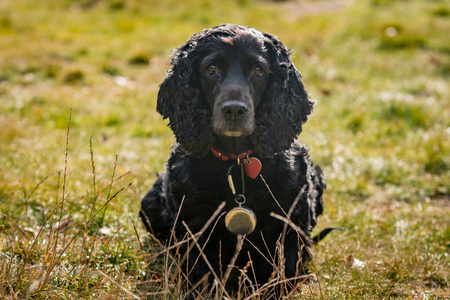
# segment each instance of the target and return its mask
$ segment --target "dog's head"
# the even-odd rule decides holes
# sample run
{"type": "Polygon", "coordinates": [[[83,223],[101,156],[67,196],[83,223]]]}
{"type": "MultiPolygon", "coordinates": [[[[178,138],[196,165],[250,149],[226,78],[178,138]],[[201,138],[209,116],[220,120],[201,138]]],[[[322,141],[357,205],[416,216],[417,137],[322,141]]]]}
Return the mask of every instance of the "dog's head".
{"type": "Polygon", "coordinates": [[[157,104],[157,111],[170,120],[169,124],[175,135],[177,140],[187,151],[203,156],[213,147],[218,147],[228,152],[240,153],[250,149],[256,154],[266,158],[288,148],[296,136],[301,132],[303,124],[312,110],[312,104],[303,86],[300,74],[292,63],[288,49],[273,35],[263,33],[251,28],[236,25],[224,24],[192,35],[185,45],[176,49],[172,57],[172,67],[160,88],[157,104]]]}

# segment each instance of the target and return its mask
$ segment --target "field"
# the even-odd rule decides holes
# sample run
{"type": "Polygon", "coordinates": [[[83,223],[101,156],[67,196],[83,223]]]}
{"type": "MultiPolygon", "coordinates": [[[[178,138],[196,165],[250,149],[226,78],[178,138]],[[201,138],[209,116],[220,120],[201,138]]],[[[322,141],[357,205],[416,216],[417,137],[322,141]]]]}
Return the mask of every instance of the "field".
{"type": "Polygon", "coordinates": [[[305,85],[316,102],[314,114],[306,124],[300,138],[310,149],[314,162],[323,167],[328,179],[324,213],[315,232],[330,226],[344,227],[344,231],[335,231],[315,248],[313,267],[315,278],[301,285],[297,297],[305,299],[450,299],[450,4],[448,0],[265,1],[249,0],[140,1],[136,0],[0,0],[0,299],[177,299],[183,293],[174,271],[176,267],[160,246],[149,240],[138,218],[140,200],[155,180],[155,173],[162,171],[174,138],[166,123],[155,111],[156,93],[168,67],[171,49],[184,43],[193,32],[222,23],[238,23],[276,34],[294,53],[293,60],[303,76],[305,85]]]}

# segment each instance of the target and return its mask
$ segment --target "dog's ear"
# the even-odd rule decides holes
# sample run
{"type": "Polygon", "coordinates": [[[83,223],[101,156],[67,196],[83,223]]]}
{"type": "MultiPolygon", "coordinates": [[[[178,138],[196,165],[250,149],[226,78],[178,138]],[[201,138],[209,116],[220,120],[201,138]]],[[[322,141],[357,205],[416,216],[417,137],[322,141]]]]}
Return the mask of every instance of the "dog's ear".
{"type": "Polygon", "coordinates": [[[192,67],[189,63],[188,55],[195,46],[195,42],[189,41],[183,46],[175,49],[172,54],[171,61],[172,68],[167,73],[167,75],[160,87],[157,100],[157,111],[165,118],[171,118],[176,112],[184,96],[185,89],[189,84],[189,80],[192,73],[192,67]]]}
{"type": "Polygon", "coordinates": [[[174,133],[176,138],[177,142],[181,144],[186,151],[201,155],[206,154],[210,149],[213,137],[212,126],[208,123],[210,119],[210,112],[200,99],[201,94],[197,69],[198,64],[192,57],[196,47],[199,35],[193,35],[184,46],[177,48],[172,55],[172,69],[168,71],[166,78],[160,86],[157,99],[157,110],[165,119],[169,118],[169,125],[174,133]]]}
{"type": "Polygon", "coordinates": [[[302,126],[306,121],[308,116],[312,111],[313,103],[310,99],[303,85],[301,75],[292,62],[289,50],[280,42],[276,36],[269,34],[264,34],[265,40],[265,44],[271,63],[271,76],[269,85],[261,103],[257,108],[256,117],[256,131],[252,136],[253,144],[260,148],[256,149],[261,155],[270,156],[288,148],[295,138],[299,135],[302,130],[302,126]]]}

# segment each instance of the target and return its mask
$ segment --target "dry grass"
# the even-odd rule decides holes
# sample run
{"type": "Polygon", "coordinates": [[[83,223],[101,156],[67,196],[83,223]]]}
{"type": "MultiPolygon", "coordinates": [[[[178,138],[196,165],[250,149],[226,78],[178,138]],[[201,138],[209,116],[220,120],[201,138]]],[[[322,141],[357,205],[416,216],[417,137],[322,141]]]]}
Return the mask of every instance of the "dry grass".
{"type": "MultiPolygon", "coordinates": [[[[315,248],[314,278],[297,287],[301,294],[291,296],[307,299],[448,299],[450,295],[450,217],[449,66],[450,9],[446,0],[360,0],[318,14],[306,15],[294,10],[305,3],[277,4],[254,0],[211,1],[63,0],[59,1],[3,0],[0,7],[0,299],[175,299],[185,294],[182,274],[177,271],[181,257],[167,251],[144,232],[137,215],[141,198],[154,182],[156,172],[161,171],[173,140],[172,134],[155,110],[156,93],[167,68],[171,49],[184,43],[192,32],[224,22],[240,23],[276,34],[294,53],[294,61],[302,73],[307,88],[317,102],[314,114],[307,123],[300,137],[310,148],[315,162],[323,167],[328,178],[328,188],[325,195],[325,214],[320,218],[318,231],[329,226],[345,227],[345,231],[333,233],[315,248]]],[[[219,286],[237,274],[238,285],[245,281],[245,270],[234,270],[229,274],[217,274],[219,286]]],[[[256,286],[254,291],[241,289],[239,296],[261,293],[256,286]]]]}

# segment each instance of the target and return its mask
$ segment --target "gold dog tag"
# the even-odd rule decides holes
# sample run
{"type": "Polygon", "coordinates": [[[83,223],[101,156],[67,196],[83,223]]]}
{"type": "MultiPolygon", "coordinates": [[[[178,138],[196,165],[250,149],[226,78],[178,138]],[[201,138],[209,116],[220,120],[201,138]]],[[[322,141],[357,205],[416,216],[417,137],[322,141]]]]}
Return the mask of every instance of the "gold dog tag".
{"type": "Polygon", "coordinates": [[[225,217],[225,225],[228,231],[236,235],[244,235],[244,234],[248,235],[254,231],[256,224],[256,217],[252,210],[242,206],[239,206],[234,208],[227,213],[225,217]]]}

